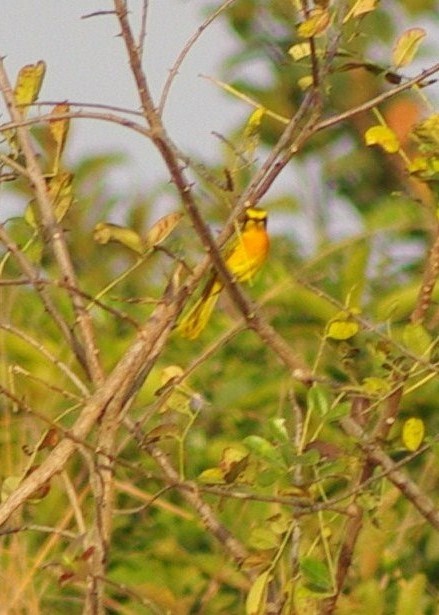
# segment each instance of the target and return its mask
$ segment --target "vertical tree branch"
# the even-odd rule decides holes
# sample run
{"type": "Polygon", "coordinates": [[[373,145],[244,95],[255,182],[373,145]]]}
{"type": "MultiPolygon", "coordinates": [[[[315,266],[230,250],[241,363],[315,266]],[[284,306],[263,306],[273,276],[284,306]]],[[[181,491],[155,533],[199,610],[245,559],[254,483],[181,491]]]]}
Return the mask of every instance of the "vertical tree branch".
{"type": "MultiPolygon", "coordinates": [[[[26,168],[39,208],[43,226],[46,232],[61,273],[69,286],[76,289],[78,285],[75,272],[67,246],[62,228],[57,221],[47,192],[46,183],[33,148],[28,129],[19,125],[16,130],[19,143],[26,161],[26,168]]],[[[99,361],[92,322],[89,312],[85,308],[81,295],[71,291],[70,296],[81,333],[84,346],[85,362],[89,376],[96,385],[103,382],[103,373],[99,361]]],[[[0,57],[0,88],[12,121],[19,123],[22,119],[21,114],[15,103],[14,96],[2,59],[0,57]]]]}
{"type": "Polygon", "coordinates": [[[430,250],[415,308],[411,315],[411,321],[414,323],[423,323],[428,309],[430,307],[431,303],[432,294],[439,275],[439,225],[436,226],[435,238],[434,242],[430,250]]]}

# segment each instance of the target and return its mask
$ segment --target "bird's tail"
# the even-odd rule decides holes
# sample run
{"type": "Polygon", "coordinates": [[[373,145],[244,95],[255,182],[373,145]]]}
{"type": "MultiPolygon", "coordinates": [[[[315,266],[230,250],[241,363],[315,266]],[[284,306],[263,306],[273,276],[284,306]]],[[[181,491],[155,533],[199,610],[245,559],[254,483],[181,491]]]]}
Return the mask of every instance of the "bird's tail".
{"type": "Polygon", "coordinates": [[[177,327],[177,332],[183,337],[189,339],[196,339],[205,327],[209,320],[217,301],[223,285],[215,278],[209,281],[200,297],[190,309],[183,317],[177,327]]]}

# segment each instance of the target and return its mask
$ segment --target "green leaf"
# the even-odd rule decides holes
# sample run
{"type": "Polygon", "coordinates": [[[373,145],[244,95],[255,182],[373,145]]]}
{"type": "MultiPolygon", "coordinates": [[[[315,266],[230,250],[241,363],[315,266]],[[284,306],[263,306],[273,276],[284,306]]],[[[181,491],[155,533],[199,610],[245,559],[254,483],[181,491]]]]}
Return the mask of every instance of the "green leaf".
{"type": "Polygon", "coordinates": [[[325,592],[330,591],[332,586],[331,579],[327,566],[319,560],[312,557],[305,557],[300,560],[300,568],[306,585],[312,590],[325,592]]]}
{"type": "Polygon", "coordinates": [[[326,298],[318,296],[316,293],[298,283],[293,282],[291,286],[291,291],[288,298],[290,307],[293,313],[297,313],[298,315],[307,319],[315,319],[321,322],[326,322],[337,315],[338,311],[326,298]]]}
{"type": "Polygon", "coordinates": [[[340,281],[340,287],[342,296],[349,297],[348,303],[349,307],[358,307],[360,304],[367,278],[366,273],[369,261],[370,248],[366,241],[359,241],[348,247],[344,255],[345,263],[341,272],[340,281]]]}
{"type": "Polygon", "coordinates": [[[404,328],[402,336],[404,343],[411,352],[420,357],[429,355],[432,345],[432,340],[431,336],[421,323],[408,323],[404,328]]]}
{"type": "MultiPolygon", "coordinates": [[[[382,323],[389,319],[393,321],[398,321],[408,317],[414,306],[419,292],[419,283],[414,283],[403,287],[399,287],[394,290],[390,290],[387,296],[384,293],[381,298],[377,298],[377,303],[375,309],[376,319],[382,323]]],[[[432,294],[435,301],[439,300],[439,289],[432,294]]]]}
{"type": "Polygon", "coordinates": [[[268,422],[268,426],[274,438],[282,444],[286,444],[290,442],[290,438],[286,426],[286,419],[281,417],[273,417],[275,418],[270,418],[268,422]]]}
{"type": "Polygon", "coordinates": [[[300,455],[292,455],[290,458],[291,464],[305,466],[309,466],[314,465],[319,462],[320,455],[318,451],[314,449],[309,449],[304,453],[300,455]]]}
{"type": "Polygon", "coordinates": [[[278,548],[279,544],[279,535],[271,529],[267,527],[258,527],[251,531],[248,541],[251,548],[261,550],[267,550],[274,549],[278,548]]]}
{"type": "Polygon", "coordinates": [[[331,404],[331,400],[330,395],[327,389],[323,385],[319,384],[314,384],[309,390],[307,396],[307,406],[312,414],[317,413],[321,417],[325,416],[328,412],[330,408],[331,404]]]}
{"type": "Polygon", "coordinates": [[[411,28],[404,32],[397,40],[393,49],[392,56],[392,60],[393,64],[396,68],[400,68],[406,66],[411,63],[415,56],[422,41],[426,35],[426,31],[421,28],[411,28]]]}
{"type": "Polygon", "coordinates": [[[330,422],[336,421],[343,417],[348,415],[351,410],[351,402],[342,402],[332,406],[326,416],[326,420],[330,422]]]}
{"type": "Polygon", "coordinates": [[[247,437],[243,440],[243,444],[253,453],[264,460],[272,462],[286,469],[286,464],[279,450],[271,443],[267,440],[257,435],[252,435],[247,437]]]}
{"type": "Polygon", "coordinates": [[[340,341],[349,339],[353,337],[359,330],[359,326],[356,322],[348,320],[334,320],[329,324],[328,329],[326,335],[328,338],[340,341]]]}

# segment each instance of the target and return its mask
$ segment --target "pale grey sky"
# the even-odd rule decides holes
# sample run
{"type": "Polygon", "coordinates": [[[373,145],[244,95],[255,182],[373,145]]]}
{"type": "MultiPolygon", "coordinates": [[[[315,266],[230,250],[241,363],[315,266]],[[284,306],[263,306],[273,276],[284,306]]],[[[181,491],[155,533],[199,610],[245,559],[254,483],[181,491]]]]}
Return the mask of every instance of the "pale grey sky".
{"type": "MultiPolygon", "coordinates": [[[[6,65],[12,81],[21,66],[44,59],[48,65],[40,99],[101,103],[136,109],[138,101],[123,42],[119,36],[116,18],[110,15],[86,19],[80,17],[101,10],[112,10],[113,3],[109,0],[4,0],[1,7],[0,30],[0,55],[6,56],[6,65]]],[[[219,76],[221,60],[232,51],[236,43],[220,18],[204,32],[187,57],[173,86],[164,118],[171,137],[188,153],[198,154],[208,161],[215,160],[221,146],[211,131],[225,134],[252,111],[247,105],[230,97],[198,75],[219,76]]],[[[130,155],[129,162],[110,177],[115,193],[124,194],[125,190],[144,192],[160,178],[165,180],[168,175],[157,154],[145,139],[126,129],[107,123],[79,119],[74,124],[67,150],[68,159],[75,160],[86,154],[102,152],[123,151],[130,155]]],[[[220,6],[220,0],[149,0],[148,32],[145,59],[151,87],[156,95],[160,92],[169,70],[185,43],[205,19],[207,7],[220,6]]],[[[315,170],[297,163],[276,182],[276,187],[293,193],[306,204],[304,210],[312,211],[316,203],[329,201],[331,197],[315,170]],[[299,172],[301,181],[295,181],[299,172]]],[[[437,47],[437,24],[404,15],[401,8],[398,24],[402,33],[407,27],[422,26],[427,30],[426,48],[437,47]]],[[[415,64],[407,73],[413,74],[429,65],[422,53],[415,64]]],[[[133,23],[138,25],[139,19],[135,12],[142,6],[142,0],[130,0],[133,23]]],[[[10,199],[6,203],[0,192],[1,219],[9,214],[10,199]]],[[[428,90],[429,97],[437,100],[438,86],[428,90]]],[[[295,229],[310,223],[309,217],[303,220],[297,219],[295,229]]],[[[340,202],[339,197],[331,208],[337,213],[340,202]]],[[[175,207],[171,199],[164,207],[175,207]]],[[[264,74],[257,67],[256,74],[264,74]]],[[[0,112],[5,112],[0,102],[0,112]]]]}
{"type": "MultiPolygon", "coordinates": [[[[40,100],[64,100],[111,104],[136,110],[138,102],[122,39],[118,35],[118,25],[115,17],[110,15],[84,19],[80,17],[101,10],[110,10],[113,3],[107,0],[47,0],[16,0],[2,3],[0,26],[0,54],[6,57],[6,65],[12,82],[20,66],[43,59],[48,65],[40,100]]],[[[164,118],[172,138],[185,149],[212,158],[219,147],[218,140],[210,134],[213,130],[224,133],[248,111],[199,75],[218,75],[221,60],[235,43],[219,19],[205,31],[190,52],[177,77],[170,95],[164,118]]],[[[206,17],[206,7],[220,4],[204,0],[150,0],[145,60],[153,92],[157,95],[182,47],[206,17]]],[[[75,122],[68,147],[68,156],[75,159],[84,154],[100,151],[125,151],[130,154],[132,163],[124,167],[116,178],[119,190],[126,184],[144,190],[158,177],[168,177],[157,156],[141,136],[112,124],[95,121],[80,120],[75,122]]],[[[130,3],[133,24],[139,25],[139,19],[134,11],[142,5],[141,0],[134,0],[130,3]]]]}

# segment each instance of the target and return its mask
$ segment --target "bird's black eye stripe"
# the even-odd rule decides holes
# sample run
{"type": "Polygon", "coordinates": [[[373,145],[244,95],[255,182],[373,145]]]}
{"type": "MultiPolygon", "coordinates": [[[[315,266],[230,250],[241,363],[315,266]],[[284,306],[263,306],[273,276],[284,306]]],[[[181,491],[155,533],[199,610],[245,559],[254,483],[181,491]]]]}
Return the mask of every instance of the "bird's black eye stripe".
{"type": "Polygon", "coordinates": [[[264,223],[265,226],[267,218],[267,212],[264,210],[250,207],[246,210],[245,215],[245,221],[252,221],[256,223],[260,222],[264,223]]]}

